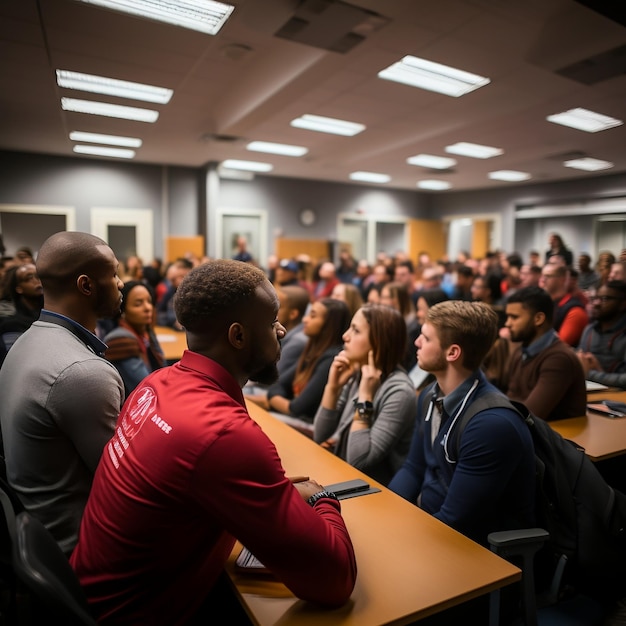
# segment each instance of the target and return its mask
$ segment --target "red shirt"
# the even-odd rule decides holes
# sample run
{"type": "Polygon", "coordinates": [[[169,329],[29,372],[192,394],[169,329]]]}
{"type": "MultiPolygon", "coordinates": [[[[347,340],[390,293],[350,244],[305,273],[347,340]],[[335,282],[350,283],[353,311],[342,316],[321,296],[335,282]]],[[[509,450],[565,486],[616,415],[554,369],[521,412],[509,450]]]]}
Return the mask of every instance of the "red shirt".
{"type": "Polygon", "coordinates": [[[352,545],[336,500],[322,499],[311,509],[286,477],[275,447],[247,412],[240,387],[232,376],[216,362],[187,350],[180,362],[149,375],[128,398],[119,417],[116,433],[104,450],[82,521],[78,544],[70,559],[100,624],[184,624],[196,612],[222,570],[237,537],[300,598],[334,607],[347,601],[357,576],[352,545]]]}

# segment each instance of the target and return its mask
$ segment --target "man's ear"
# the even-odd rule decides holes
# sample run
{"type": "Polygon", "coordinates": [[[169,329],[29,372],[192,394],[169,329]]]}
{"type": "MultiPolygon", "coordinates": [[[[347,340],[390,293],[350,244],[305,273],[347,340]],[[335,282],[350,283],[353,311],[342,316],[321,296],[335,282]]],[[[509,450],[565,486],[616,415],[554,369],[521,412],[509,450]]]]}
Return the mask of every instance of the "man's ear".
{"type": "Polygon", "coordinates": [[[534,320],[535,326],[539,327],[543,325],[545,323],[546,317],[544,312],[536,312],[534,316],[534,320]]]}
{"type": "Polygon", "coordinates": [[[78,289],[83,295],[91,296],[93,292],[91,280],[89,276],[82,274],[77,278],[76,283],[78,289]]]}
{"type": "Polygon", "coordinates": [[[291,321],[295,320],[299,317],[299,313],[298,309],[294,308],[292,309],[290,309],[288,315],[288,319],[291,321]]]}
{"type": "Polygon", "coordinates": [[[243,324],[236,322],[231,324],[228,330],[228,337],[230,344],[237,349],[243,348],[245,340],[245,330],[243,324]]]}
{"type": "Polygon", "coordinates": [[[462,351],[461,347],[457,344],[452,344],[446,351],[446,360],[449,362],[454,362],[460,359],[462,355],[462,351]]]}

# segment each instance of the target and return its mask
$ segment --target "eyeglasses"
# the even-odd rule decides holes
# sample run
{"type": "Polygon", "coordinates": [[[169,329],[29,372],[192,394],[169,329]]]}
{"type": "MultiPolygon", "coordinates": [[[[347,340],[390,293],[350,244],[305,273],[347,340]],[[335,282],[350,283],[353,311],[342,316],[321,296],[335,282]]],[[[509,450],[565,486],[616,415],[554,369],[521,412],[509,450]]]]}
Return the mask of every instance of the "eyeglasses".
{"type": "Polygon", "coordinates": [[[604,304],[605,303],[609,301],[616,300],[620,300],[624,299],[622,297],[614,296],[603,295],[601,296],[597,295],[593,295],[588,298],[592,301],[599,301],[604,304]]]}

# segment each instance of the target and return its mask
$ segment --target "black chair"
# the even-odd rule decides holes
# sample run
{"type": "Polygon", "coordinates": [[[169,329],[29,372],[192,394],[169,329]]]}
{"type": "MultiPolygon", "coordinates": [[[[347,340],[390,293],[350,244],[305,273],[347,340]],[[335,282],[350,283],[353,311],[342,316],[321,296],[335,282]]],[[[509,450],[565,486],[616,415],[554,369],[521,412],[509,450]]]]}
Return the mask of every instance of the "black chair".
{"type": "Polygon", "coordinates": [[[511,531],[494,532],[487,537],[492,551],[501,556],[516,563],[522,571],[520,595],[520,610],[518,616],[502,623],[500,612],[500,589],[490,593],[490,605],[489,626],[600,626],[604,621],[606,608],[594,599],[580,593],[564,598],[562,596],[562,578],[568,558],[563,554],[557,563],[548,588],[538,593],[534,575],[535,565],[535,556],[541,549],[549,538],[549,533],[541,527],[511,531]]]}
{"type": "Polygon", "coordinates": [[[66,557],[53,537],[41,522],[23,510],[16,510],[5,488],[0,488],[0,498],[6,530],[3,539],[3,545],[10,544],[10,565],[15,576],[14,587],[11,591],[14,596],[7,610],[13,612],[6,623],[18,626],[38,626],[48,623],[62,623],[66,625],[96,626],[96,621],[90,614],[86,598],[77,578],[66,557]]]}

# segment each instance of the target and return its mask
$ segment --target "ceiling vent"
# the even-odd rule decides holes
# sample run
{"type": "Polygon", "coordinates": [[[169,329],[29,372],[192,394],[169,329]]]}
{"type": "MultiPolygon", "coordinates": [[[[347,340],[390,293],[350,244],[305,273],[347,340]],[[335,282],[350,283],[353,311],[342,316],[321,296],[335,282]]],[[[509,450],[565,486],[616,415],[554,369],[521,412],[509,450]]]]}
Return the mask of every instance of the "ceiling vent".
{"type": "Polygon", "coordinates": [[[586,85],[593,85],[602,81],[622,75],[626,74],[626,45],[623,45],[574,63],[556,70],[558,74],[565,77],[586,85]]]}
{"type": "Polygon", "coordinates": [[[339,53],[346,53],[389,22],[388,18],[338,0],[304,0],[299,6],[292,17],[276,32],[275,36],[299,43],[339,53]]]}

